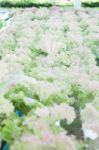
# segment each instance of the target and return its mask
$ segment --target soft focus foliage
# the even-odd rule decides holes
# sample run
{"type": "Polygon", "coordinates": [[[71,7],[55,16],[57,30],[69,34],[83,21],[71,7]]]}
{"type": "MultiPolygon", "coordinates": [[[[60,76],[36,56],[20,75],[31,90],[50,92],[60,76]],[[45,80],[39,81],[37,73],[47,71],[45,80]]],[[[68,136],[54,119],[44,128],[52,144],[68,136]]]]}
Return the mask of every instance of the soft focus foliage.
{"type": "Polygon", "coordinates": [[[84,150],[86,147],[86,150],[99,150],[99,82],[99,65],[98,67],[99,60],[98,56],[99,50],[99,16],[95,10],[89,10],[75,11],[66,9],[61,7],[54,6],[50,8],[28,8],[24,9],[20,8],[19,10],[15,9],[11,10],[13,14],[13,19],[8,27],[2,31],[0,29],[0,139],[8,143],[9,150],[61,150],[84,150]]]}

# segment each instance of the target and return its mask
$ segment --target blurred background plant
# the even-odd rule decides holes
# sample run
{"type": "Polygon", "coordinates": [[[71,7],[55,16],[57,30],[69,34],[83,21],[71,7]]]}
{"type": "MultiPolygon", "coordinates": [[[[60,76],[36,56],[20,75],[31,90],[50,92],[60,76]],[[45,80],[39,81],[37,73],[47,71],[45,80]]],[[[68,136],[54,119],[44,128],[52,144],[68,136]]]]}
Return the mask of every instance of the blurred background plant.
{"type": "MultiPolygon", "coordinates": [[[[28,6],[32,7],[31,6],[35,5],[39,7],[40,7],[40,4],[43,5],[49,6],[54,5],[72,6],[74,1],[75,0],[0,0],[0,5],[4,7],[9,7],[16,6],[17,7],[18,6],[23,7],[28,6]]],[[[83,6],[90,7],[99,7],[99,1],[97,0],[81,0],[83,6]]]]}
{"type": "Polygon", "coordinates": [[[0,29],[4,27],[6,25],[5,21],[1,20],[0,21],[0,29]]]}

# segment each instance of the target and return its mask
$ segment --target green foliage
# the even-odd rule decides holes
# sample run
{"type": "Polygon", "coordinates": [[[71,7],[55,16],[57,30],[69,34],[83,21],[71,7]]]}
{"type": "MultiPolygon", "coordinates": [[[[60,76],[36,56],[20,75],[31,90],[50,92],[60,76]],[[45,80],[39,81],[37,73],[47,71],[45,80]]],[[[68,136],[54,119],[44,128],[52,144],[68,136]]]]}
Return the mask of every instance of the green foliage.
{"type": "Polygon", "coordinates": [[[14,38],[12,37],[11,37],[5,41],[4,42],[3,46],[4,45],[3,47],[6,49],[10,50],[11,51],[15,51],[16,45],[17,44],[14,38]]]}
{"type": "Polygon", "coordinates": [[[6,25],[5,21],[1,20],[0,21],[0,29],[4,27],[6,25]]]}
{"type": "Polygon", "coordinates": [[[37,67],[37,62],[35,57],[33,56],[31,60],[25,60],[25,59],[21,62],[24,68],[24,73],[25,71],[26,75],[30,75],[31,77],[31,72],[33,68],[37,67]]]}
{"type": "Polygon", "coordinates": [[[73,121],[74,122],[69,125],[66,123],[66,120],[61,120],[61,126],[67,131],[69,135],[75,135],[77,139],[80,139],[78,140],[83,139],[83,134],[82,127],[82,123],[79,117],[77,118],[73,121]]]}
{"type": "Polygon", "coordinates": [[[66,39],[68,40],[65,41],[65,48],[63,49],[66,53],[66,51],[71,51],[75,48],[77,47],[77,43],[71,40],[66,39]]]}
{"type": "MultiPolygon", "coordinates": [[[[0,126],[0,139],[1,139],[7,142],[8,143],[13,143],[13,140],[18,139],[21,134],[21,130],[19,126],[18,127],[18,123],[17,125],[15,120],[12,120],[15,119],[15,116],[14,118],[12,117],[13,119],[10,120],[11,119],[7,119],[3,121],[2,126],[4,127],[1,128],[0,126]]],[[[17,119],[17,116],[16,118],[17,119]]]]}
{"type": "Polygon", "coordinates": [[[70,30],[69,26],[66,26],[65,24],[64,29],[64,33],[67,33],[69,30],[70,32],[70,30]]]}
{"type": "Polygon", "coordinates": [[[26,87],[22,85],[18,84],[20,85],[17,85],[6,93],[5,96],[5,98],[10,99],[15,107],[15,110],[18,110],[24,114],[26,114],[30,109],[30,107],[25,104],[23,100],[25,96],[29,97],[33,96],[32,92],[30,91],[32,90],[30,90],[26,87]]]}
{"type": "Polygon", "coordinates": [[[72,95],[75,99],[75,101],[73,105],[74,105],[75,109],[78,108],[84,108],[87,103],[91,102],[94,98],[95,94],[94,96],[94,92],[93,94],[92,92],[87,90],[83,88],[79,85],[72,85],[71,92],[72,90],[72,95]]]}
{"type": "Polygon", "coordinates": [[[88,33],[88,25],[87,24],[82,22],[80,26],[81,30],[81,32],[83,32],[84,34],[84,32],[88,33]]]}
{"type": "Polygon", "coordinates": [[[59,0],[52,0],[54,1],[46,0],[14,0],[16,1],[10,0],[0,0],[0,2],[4,2],[2,3],[6,2],[4,3],[8,2],[16,6],[15,4],[21,4],[22,6],[27,5],[28,6],[30,4],[46,4],[47,7],[49,5],[47,4],[52,4],[65,5],[68,3],[66,2],[62,2],[59,0]]]}
{"type": "MultiPolygon", "coordinates": [[[[92,100],[98,99],[98,88],[98,69],[95,65],[94,54],[96,55],[96,59],[98,60],[99,40],[90,38],[90,40],[86,42],[87,36],[89,29],[88,25],[80,19],[78,10],[77,13],[78,17],[76,21],[74,11],[70,10],[69,11],[64,8],[55,7],[49,8],[32,8],[24,10],[25,9],[18,10],[18,15],[16,10],[11,28],[2,34],[0,41],[0,53],[1,57],[0,66],[1,70],[0,77],[0,82],[8,80],[13,76],[18,72],[19,78],[19,84],[14,83],[4,91],[2,93],[2,84],[0,84],[1,91],[1,96],[4,100],[0,99],[1,112],[0,117],[0,139],[8,143],[11,147],[16,146],[10,150],[20,150],[24,149],[25,150],[29,149],[30,150],[34,149],[35,141],[37,147],[39,143],[38,138],[42,144],[42,145],[46,144],[46,140],[48,140],[46,146],[42,149],[41,146],[36,148],[37,150],[49,150],[51,149],[56,150],[56,147],[54,148],[49,145],[48,142],[52,144],[54,140],[59,145],[57,149],[62,150],[67,148],[71,150],[83,150],[86,145],[82,129],[83,123],[82,111],[86,109],[86,104],[94,101],[92,100]],[[71,147],[74,142],[80,147],[72,148],[71,147]],[[85,82],[87,77],[89,85],[88,89],[85,82]],[[16,112],[22,113],[22,116],[20,118],[16,112]],[[82,82],[78,82],[80,81],[76,79],[80,76],[82,82]],[[61,134],[61,131],[67,133],[67,135],[61,134]],[[27,143],[22,142],[22,138],[26,140],[27,143]],[[23,76],[21,79],[20,78],[20,71],[23,76]],[[83,38],[85,42],[83,47],[83,38]],[[12,69],[15,64],[16,68],[12,69]],[[91,47],[88,50],[87,46],[91,47]],[[75,138],[72,139],[72,134],[75,138]],[[81,30],[78,29],[80,25],[81,30]],[[12,59],[14,55],[15,60],[12,59]],[[65,16],[66,14],[71,16],[65,16]],[[8,64],[9,68],[6,68],[8,64]],[[23,81],[20,83],[20,79],[23,81]],[[65,146],[67,144],[69,148],[65,146]],[[95,88],[97,91],[94,91],[95,88]],[[79,37],[81,38],[79,41],[79,37]],[[93,74],[94,68],[95,70],[93,74]]],[[[28,3],[35,1],[22,0],[21,2],[27,5],[28,3]]],[[[81,14],[87,13],[82,11],[81,14]]],[[[16,0],[12,2],[15,4],[16,0]]]]}
{"type": "Polygon", "coordinates": [[[48,106],[49,105],[53,105],[54,103],[59,104],[59,103],[64,102],[66,103],[68,99],[69,98],[65,95],[66,94],[61,92],[59,93],[53,94],[48,97],[48,99],[44,100],[44,102],[43,103],[48,106]]]}
{"type": "Polygon", "coordinates": [[[88,45],[91,49],[92,51],[95,55],[98,60],[99,58],[99,40],[98,39],[94,40],[96,39],[92,40],[88,40],[87,45],[88,43],[88,45]]]}
{"type": "Polygon", "coordinates": [[[47,56],[48,54],[48,53],[41,49],[37,49],[37,48],[32,47],[30,48],[32,53],[32,57],[37,57],[41,55],[42,56],[47,56]]]}

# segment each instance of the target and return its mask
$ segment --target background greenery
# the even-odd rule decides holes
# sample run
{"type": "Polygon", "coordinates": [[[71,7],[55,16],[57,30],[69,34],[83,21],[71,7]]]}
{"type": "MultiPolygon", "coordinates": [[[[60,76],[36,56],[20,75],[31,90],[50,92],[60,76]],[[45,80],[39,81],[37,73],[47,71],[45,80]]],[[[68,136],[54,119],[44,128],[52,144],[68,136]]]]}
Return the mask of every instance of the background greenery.
{"type": "MultiPolygon", "coordinates": [[[[72,5],[73,4],[73,0],[0,0],[0,5],[5,7],[8,6],[12,6],[10,5],[17,6],[15,5],[20,6],[20,5],[25,6],[23,5],[27,6],[32,6],[34,4],[42,4],[40,5],[46,4],[53,5],[51,4],[62,5],[72,5]]],[[[94,7],[99,7],[99,0],[81,0],[83,5],[83,6],[94,7]]]]}

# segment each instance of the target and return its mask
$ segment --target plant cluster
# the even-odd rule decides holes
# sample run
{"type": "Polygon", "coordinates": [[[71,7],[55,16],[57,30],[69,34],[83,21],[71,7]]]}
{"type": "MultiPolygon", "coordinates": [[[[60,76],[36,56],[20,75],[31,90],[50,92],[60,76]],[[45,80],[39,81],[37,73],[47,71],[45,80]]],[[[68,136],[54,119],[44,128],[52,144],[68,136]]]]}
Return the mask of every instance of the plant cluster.
{"type": "Polygon", "coordinates": [[[50,8],[29,8],[17,10],[13,10],[13,20],[6,30],[0,33],[0,138],[2,144],[2,141],[7,143],[9,150],[61,150],[99,150],[99,141],[98,143],[99,135],[99,104],[98,100],[99,96],[99,68],[96,62],[96,53],[98,53],[98,41],[92,38],[96,36],[97,22],[99,18],[95,11],[90,12],[89,10],[79,11],[75,12],[74,10],[66,10],[63,8],[54,6],[50,8]],[[94,30],[90,23],[93,20],[93,13],[94,15],[94,30]],[[83,20],[80,23],[79,20],[83,20]]]}

